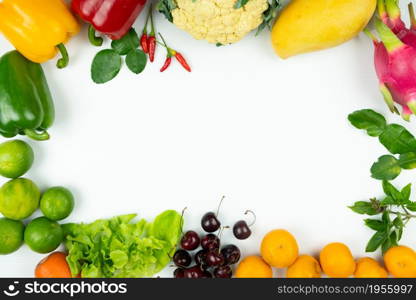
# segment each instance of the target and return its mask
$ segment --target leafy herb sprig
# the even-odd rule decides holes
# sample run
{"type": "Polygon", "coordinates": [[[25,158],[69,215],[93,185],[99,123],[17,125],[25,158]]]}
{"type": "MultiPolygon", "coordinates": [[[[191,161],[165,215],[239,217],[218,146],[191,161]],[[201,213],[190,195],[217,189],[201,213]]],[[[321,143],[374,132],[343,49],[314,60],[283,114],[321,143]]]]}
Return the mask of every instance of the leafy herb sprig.
{"type": "Polygon", "coordinates": [[[147,62],[147,56],[142,50],[138,49],[139,45],[139,37],[136,31],[132,28],[125,36],[118,40],[112,41],[111,46],[112,49],[106,49],[97,53],[93,61],[91,68],[91,76],[93,81],[98,84],[106,83],[117,76],[122,66],[122,56],[125,56],[125,62],[130,71],[136,74],[140,73],[145,69],[147,62]]]}
{"type": "Polygon", "coordinates": [[[352,125],[359,129],[366,130],[368,135],[372,137],[378,137],[380,142],[392,155],[384,155],[379,157],[378,161],[373,164],[371,168],[371,174],[373,178],[380,180],[394,180],[401,172],[403,168],[407,170],[416,168],[416,138],[404,127],[398,124],[387,124],[386,120],[381,114],[369,109],[363,109],[355,112],[349,115],[348,118],[352,125]]]}
{"type": "Polygon", "coordinates": [[[404,228],[411,219],[416,218],[416,214],[411,213],[416,211],[416,202],[410,201],[411,189],[411,184],[406,185],[403,189],[399,190],[387,181],[383,181],[382,186],[386,196],[381,200],[373,198],[368,201],[359,201],[354,203],[350,208],[353,211],[359,214],[373,216],[379,216],[379,218],[370,218],[363,220],[366,226],[375,231],[374,235],[370,239],[366,247],[366,252],[373,252],[380,248],[384,254],[391,246],[397,246],[403,234],[404,228]]]}

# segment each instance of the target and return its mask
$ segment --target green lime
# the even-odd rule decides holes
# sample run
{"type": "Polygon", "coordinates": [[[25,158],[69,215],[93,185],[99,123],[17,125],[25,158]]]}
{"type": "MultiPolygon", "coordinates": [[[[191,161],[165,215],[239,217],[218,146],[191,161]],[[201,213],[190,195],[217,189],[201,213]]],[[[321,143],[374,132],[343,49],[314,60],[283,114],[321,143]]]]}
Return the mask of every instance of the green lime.
{"type": "Polygon", "coordinates": [[[23,243],[24,231],[24,226],[22,222],[9,219],[5,218],[0,218],[0,254],[9,254],[19,249],[23,243]]]}
{"type": "Polygon", "coordinates": [[[34,182],[28,179],[22,178],[17,178],[9,181],[3,185],[0,189],[0,212],[6,217],[15,220],[22,220],[32,215],[36,210],[39,206],[40,193],[39,189],[34,182]]]}
{"type": "Polygon", "coordinates": [[[12,140],[0,144],[0,175],[9,178],[17,178],[25,174],[31,167],[33,163],[34,159],[34,153],[32,149],[26,142],[19,140],[12,140]]]}
{"type": "Polygon", "coordinates": [[[45,191],[41,198],[40,203],[40,208],[43,214],[48,218],[55,221],[62,220],[69,216],[73,210],[74,206],[74,198],[71,192],[67,189],[63,187],[52,187],[45,191]]]}
{"type": "Polygon", "coordinates": [[[24,235],[24,240],[27,245],[34,251],[40,253],[48,253],[54,251],[62,243],[64,235],[63,230],[60,225],[56,222],[50,220],[45,217],[40,217],[31,221],[27,226],[24,235]]]}

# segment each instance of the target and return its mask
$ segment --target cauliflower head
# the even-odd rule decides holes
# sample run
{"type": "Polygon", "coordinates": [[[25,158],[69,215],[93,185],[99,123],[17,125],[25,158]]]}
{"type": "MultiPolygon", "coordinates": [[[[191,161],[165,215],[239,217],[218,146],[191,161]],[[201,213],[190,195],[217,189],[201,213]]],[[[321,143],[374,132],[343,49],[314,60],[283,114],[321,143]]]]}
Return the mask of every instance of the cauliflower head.
{"type": "Polygon", "coordinates": [[[260,26],[263,22],[263,13],[268,9],[269,5],[268,0],[250,0],[241,8],[235,9],[236,0],[176,0],[176,7],[171,12],[173,19],[173,23],[178,27],[191,34],[195,39],[204,40],[216,44],[229,44],[234,43],[240,40],[247,34],[260,26]]]}

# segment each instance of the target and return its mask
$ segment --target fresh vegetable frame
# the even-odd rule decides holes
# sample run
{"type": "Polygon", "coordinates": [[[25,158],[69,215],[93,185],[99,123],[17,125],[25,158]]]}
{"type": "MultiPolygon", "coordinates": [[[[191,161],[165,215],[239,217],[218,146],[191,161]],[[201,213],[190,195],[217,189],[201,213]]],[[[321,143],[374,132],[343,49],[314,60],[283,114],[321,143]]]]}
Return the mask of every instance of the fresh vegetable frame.
{"type": "MultiPolygon", "coordinates": [[[[88,23],[88,40],[93,47],[101,47],[106,39],[111,39],[111,46],[98,51],[91,63],[91,77],[94,83],[103,84],[112,80],[119,74],[124,61],[127,68],[136,75],[143,73],[149,63],[155,63],[157,51],[163,50],[166,54],[164,62],[160,62],[160,73],[167,71],[175,60],[183,71],[192,72],[193,67],[173,43],[160,32],[154,18],[154,11],[162,13],[170,22],[199,40],[204,40],[219,47],[236,43],[253,31],[256,35],[269,28],[274,51],[283,59],[296,55],[337,46],[355,37],[363,31],[370,37],[374,50],[374,63],[381,93],[391,112],[398,113],[408,122],[416,112],[416,19],[412,2],[408,6],[411,25],[408,29],[402,19],[398,0],[293,0],[283,9],[280,0],[225,0],[221,1],[179,0],[161,0],[148,4],[143,30],[137,31],[133,26],[147,4],[147,0],[111,0],[111,7],[108,0],[72,0],[69,7],[63,0],[2,0],[0,4],[0,31],[16,49],[0,56],[0,135],[9,139],[21,134],[39,142],[50,139],[48,131],[55,121],[54,105],[45,74],[40,64],[59,56],[55,66],[60,69],[66,68],[71,60],[64,44],[81,31],[78,20],[88,23]],[[366,27],[374,15],[374,32],[366,27]]],[[[135,222],[136,214],[124,215],[95,221],[89,224],[59,223],[70,215],[74,207],[74,197],[68,189],[60,186],[48,188],[43,194],[33,181],[22,177],[33,165],[34,151],[23,141],[14,140],[0,145],[0,175],[11,179],[0,188],[0,211],[5,218],[0,218],[0,254],[12,254],[24,243],[37,253],[50,253],[64,243],[67,253],[53,253],[37,266],[36,276],[101,278],[150,277],[161,271],[173,260],[178,267],[190,267],[191,251],[202,248],[195,257],[199,264],[188,269],[175,270],[175,276],[204,278],[212,274],[202,267],[209,266],[216,277],[229,278],[233,273],[231,268],[240,258],[240,250],[233,244],[221,250],[219,237],[223,229],[216,213],[210,212],[202,217],[201,226],[208,234],[201,239],[194,230],[183,234],[183,214],[170,210],[164,211],[151,222],[143,219],[135,222]],[[39,208],[43,215],[25,223],[39,208]],[[59,271],[52,274],[49,265],[59,265],[59,271]],[[176,250],[180,240],[182,249],[176,250]]],[[[352,112],[347,118],[353,127],[365,131],[368,136],[376,138],[388,153],[379,157],[370,168],[371,177],[380,181],[384,195],[353,203],[349,208],[355,213],[366,216],[363,224],[374,231],[365,248],[368,253],[380,250],[383,255],[399,246],[407,224],[416,217],[416,201],[411,200],[411,184],[398,188],[393,182],[404,171],[416,169],[416,137],[401,124],[388,123],[384,116],[368,108],[352,112]]],[[[315,258],[306,256],[299,262],[297,241],[286,230],[274,230],[263,239],[261,250],[264,260],[250,256],[237,273],[238,277],[244,277],[253,264],[264,270],[262,276],[272,276],[271,267],[292,268],[289,273],[298,273],[297,264],[309,266],[314,276],[320,276],[322,266],[327,275],[337,277],[350,276],[354,273],[356,264],[348,248],[340,243],[329,244],[321,251],[320,265],[315,258]],[[332,269],[332,261],[340,252],[348,261],[345,274],[332,269]],[[276,240],[286,242],[289,248],[281,247],[282,255],[274,254],[276,240]]],[[[240,220],[233,227],[233,235],[240,240],[248,239],[253,233],[245,220],[240,220]]],[[[414,267],[408,274],[416,274],[416,253],[409,247],[398,252],[408,253],[414,267]]]]}

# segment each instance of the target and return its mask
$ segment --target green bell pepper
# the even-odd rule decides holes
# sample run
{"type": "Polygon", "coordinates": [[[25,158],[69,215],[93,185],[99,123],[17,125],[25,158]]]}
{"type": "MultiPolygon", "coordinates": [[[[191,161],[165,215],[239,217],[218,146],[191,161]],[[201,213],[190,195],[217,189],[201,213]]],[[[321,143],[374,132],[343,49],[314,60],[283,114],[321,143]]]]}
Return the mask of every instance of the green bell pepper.
{"type": "Polygon", "coordinates": [[[18,134],[25,135],[35,140],[45,140],[49,139],[49,135],[46,130],[54,123],[54,109],[53,100],[43,71],[41,65],[28,60],[16,51],[10,51],[0,58],[0,134],[5,137],[10,138],[18,134]]]}

